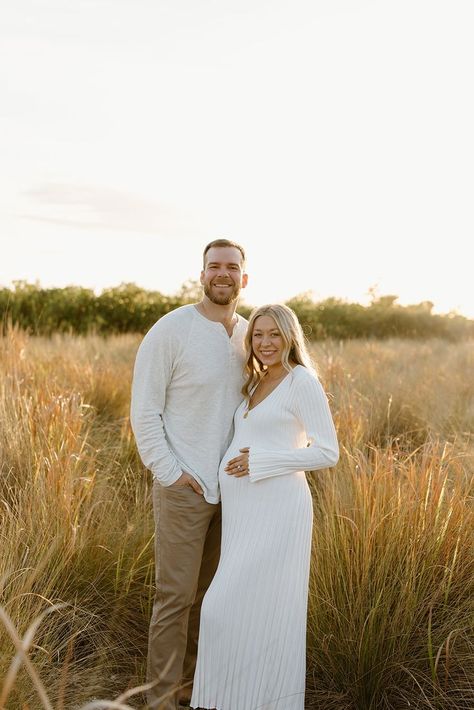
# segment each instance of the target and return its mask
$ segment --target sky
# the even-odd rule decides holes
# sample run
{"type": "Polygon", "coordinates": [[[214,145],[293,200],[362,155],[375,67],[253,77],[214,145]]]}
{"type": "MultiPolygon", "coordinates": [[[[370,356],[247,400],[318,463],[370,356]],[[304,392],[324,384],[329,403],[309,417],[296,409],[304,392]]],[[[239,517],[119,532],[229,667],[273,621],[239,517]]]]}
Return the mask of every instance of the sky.
{"type": "Polygon", "coordinates": [[[199,278],[202,249],[211,240],[225,236],[242,244],[247,251],[249,282],[244,301],[252,305],[284,301],[308,291],[316,300],[333,297],[367,304],[370,292],[398,295],[401,304],[432,300],[435,312],[455,311],[474,318],[473,258],[474,212],[474,41],[474,2],[462,0],[14,0],[0,7],[0,286],[10,286],[14,280],[38,281],[42,286],[82,285],[98,291],[127,281],[171,295],[187,280],[199,278]]]}

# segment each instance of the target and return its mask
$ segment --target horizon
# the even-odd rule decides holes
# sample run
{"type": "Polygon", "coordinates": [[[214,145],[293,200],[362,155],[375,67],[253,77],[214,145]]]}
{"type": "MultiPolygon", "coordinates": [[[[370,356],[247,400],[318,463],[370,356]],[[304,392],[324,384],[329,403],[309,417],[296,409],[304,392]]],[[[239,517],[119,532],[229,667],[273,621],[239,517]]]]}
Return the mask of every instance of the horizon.
{"type": "MultiPolygon", "coordinates": [[[[393,298],[393,305],[404,308],[417,307],[426,304],[432,305],[430,311],[432,315],[448,316],[459,316],[468,320],[474,320],[474,316],[469,316],[454,310],[448,311],[438,311],[431,299],[425,299],[415,302],[402,302],[397,294],[379,292],[375,287],[370,287],[367,292],[367,299],[363,301],[353,300],[333,295],[329,295],[318,298],[310,290],[297,293],[284,300],[274,302],[286,303],[294,299],[307,298],[316,305],[329,300],[334,300],[345,305],[359,305],[365,308],[370,307],[373,303],[385,298],[393,298]]],[[[99,288],[86,286],[75,283],[59,286],[53,284],[47,285],[37,279],[33,281],[15,279],[9,284],[0,283],[0,290],[4,288],[14,291],[16,284],[25,284],[29,286],[34,286],[42,290],[75,288],[89,290],[97,297],[107,290],[120,288],[122,286],[133,286],[145,291],[158,293],[166,298],[179,297],[180,291],[188,286],[192,289],[200,287],[199,279],[186,279],[174,292],[168,292],[156,287],[148,288],[135,282],[122,282],[103,286],[99,288]]],[[[246,289],[242,289],[238,301],[237,308],[241,306],[253,308],[271,302],[252,303],[246,297],[246,289]]]]}

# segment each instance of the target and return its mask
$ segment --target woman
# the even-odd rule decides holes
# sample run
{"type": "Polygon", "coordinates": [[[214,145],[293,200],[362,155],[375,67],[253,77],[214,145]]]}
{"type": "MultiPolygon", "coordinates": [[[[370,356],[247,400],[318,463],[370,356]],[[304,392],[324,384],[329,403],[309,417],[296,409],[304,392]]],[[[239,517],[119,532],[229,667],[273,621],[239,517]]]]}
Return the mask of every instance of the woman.
{"type": "Polygon", "coordinates": [[[293,311],[282,304],[259,307],[251,314],[245,343],[247,349],[245,397],[234,416],[235,432],[232,442],[221,463],[219,474],[222,504],[222,541],[219,567],[202,603],[198,656],[190,707],[222,710],[302,710],[304,706],[307,604],[312,528],[312,500],[304,471],[333,467],[338,459],[338,443],[326,396],[312,368],[301,328],[293,311]]]}

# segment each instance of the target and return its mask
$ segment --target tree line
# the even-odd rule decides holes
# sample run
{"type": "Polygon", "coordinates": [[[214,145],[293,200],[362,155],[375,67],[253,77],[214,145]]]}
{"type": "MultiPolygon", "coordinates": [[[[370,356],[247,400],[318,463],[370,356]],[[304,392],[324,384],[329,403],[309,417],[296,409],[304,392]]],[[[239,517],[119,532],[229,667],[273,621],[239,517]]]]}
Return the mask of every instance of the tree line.
{"type": "MultiPolygon", "coordinates": [[[[132,283],[123,283],[115,287],[105,289],[98,295],[91,289],[75,286],[60,288],[43,288],[38,283],[32,284],[25,281],[15,281],[12,288],[0,287],[0,315],[3,331],[11,325],[18,327],[34,335],[51,335],[55,333],[70,333],[82,335],[93,333],[105,335],[133,332],[144,333],[162,316],[179,306],[200,300],[200,283],[193,281],[185,282],[179,292],[171,296],[156,291],[146,290],[132,283]]],[[[443,315],[432,313],[433,303],[427,301],[413,305],[401,306],[394,295],[373,296],[368,306],[335,298],[328,298],[317,302],[308,294],[301,294],[287,301],[287,305],[294,309],[308,338],[312,340],[362,338],[425,338],[434,337],[456,340],[474,336],[474,321],[454,313],[443,315]]],[[[241,304],[237,311],[247,318],[253,308],[249,305],[241,304]]]]}

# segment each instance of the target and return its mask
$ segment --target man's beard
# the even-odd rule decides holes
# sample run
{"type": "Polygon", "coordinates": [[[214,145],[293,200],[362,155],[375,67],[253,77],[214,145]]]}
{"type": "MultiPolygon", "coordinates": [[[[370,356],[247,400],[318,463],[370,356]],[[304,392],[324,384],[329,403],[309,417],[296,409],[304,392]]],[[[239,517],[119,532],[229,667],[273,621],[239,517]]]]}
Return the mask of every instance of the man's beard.
{"type": "Polygon", "coordinates": [[[208,297],[210,301],[217,305],[229,305],[238,299],[240,292],[240,285],[234,284],[232,288],[228,293],[224,293],[220,295],[212,292],[210,285],[204,283],[204,294],[208,297]]]}

